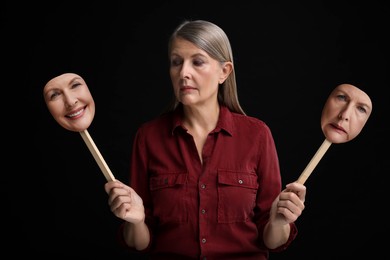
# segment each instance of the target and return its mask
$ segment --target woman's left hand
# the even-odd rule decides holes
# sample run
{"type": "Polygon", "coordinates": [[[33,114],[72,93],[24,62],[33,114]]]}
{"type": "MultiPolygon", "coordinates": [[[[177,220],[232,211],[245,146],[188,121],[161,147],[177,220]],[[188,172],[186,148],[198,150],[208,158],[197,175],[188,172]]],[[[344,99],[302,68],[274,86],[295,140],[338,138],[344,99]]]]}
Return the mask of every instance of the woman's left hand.
{"type": "Polygon", "coordinates": [[[273,202],[272,207],[270,213],[270,222],[274,225],[283,225],[291,223],[297,220],[304,210],[305,206],[306,187],[304,185],[294,182],[286,185],[286,187],[273,202]]]}

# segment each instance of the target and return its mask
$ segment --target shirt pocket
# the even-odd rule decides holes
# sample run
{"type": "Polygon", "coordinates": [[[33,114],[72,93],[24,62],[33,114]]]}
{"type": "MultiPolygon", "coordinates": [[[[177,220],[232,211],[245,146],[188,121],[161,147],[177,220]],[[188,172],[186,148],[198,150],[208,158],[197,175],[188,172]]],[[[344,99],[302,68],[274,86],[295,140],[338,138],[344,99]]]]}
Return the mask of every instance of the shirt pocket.
{"type": "Polygon", "coordinates": [[[259,186],[258,181],[258,177],[256,174],[249,172],[244,172],[225,170],[218,170],[218,182],[217,186],[218,194],[218,213],[217,217],[219,223],[247,222],[254,214],[254,208],[256,204],[257,191],[259,186]]]}
{"type": "Polygon", "coordinates": [[[188,173],[172,174],[165,174],[157,173],[159,174],[150,178],[150,189],[152,197],[153,203],[153,215],[158,218],[162,222],[173,222],[180,223],[188,221],[187,207],[185,199],[187,195],[186,193],[187,179],[188,173]]]}

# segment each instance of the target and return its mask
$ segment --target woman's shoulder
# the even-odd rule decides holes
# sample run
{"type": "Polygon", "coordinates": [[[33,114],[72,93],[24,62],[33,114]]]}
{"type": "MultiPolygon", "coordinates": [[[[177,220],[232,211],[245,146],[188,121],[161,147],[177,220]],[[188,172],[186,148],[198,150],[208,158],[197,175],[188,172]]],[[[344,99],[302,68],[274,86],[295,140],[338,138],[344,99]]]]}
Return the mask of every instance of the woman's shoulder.
{"type": "Polygon", "coordinates": [[[253,116],[245,115],[237,113],[232,113],[232,117],[234,121],[241,125],[241,124],[250,126],[255,127],[268,128],[268,125],[261,119],[257,117],[253,116]]]}
{"type": "Polygon", "coordinates": [[[229,123],[226,129],[231,130],[232,135],[240,137],[242,141],[246,140],[249,142],[255,143],[258,141],[263,143],[267,140],[273,140],[272,132],[269,126],[261,119],[257,117],[253,116],[243,115],[245,114],[232,113],[231,118],[231,123],[229,127],[229,123]]]}

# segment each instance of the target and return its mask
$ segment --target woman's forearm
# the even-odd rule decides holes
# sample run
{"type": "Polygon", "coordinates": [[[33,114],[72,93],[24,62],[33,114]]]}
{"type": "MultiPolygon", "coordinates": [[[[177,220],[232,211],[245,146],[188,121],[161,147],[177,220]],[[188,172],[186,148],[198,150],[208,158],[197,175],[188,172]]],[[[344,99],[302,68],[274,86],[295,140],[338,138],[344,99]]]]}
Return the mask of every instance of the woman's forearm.
{"type": "Polygon", "coordinates": [[[290,233],[290,226],[289,224],[281,225],[273,225],[268,222],[264,230],[263,237],[264,242],[267,247],[271,249],[274,249],[286,243],[288,240],[290,233]]]}
{"type": "Polygon", "coordinates": [[[127,245],[134,248],[138,250],[142,250],[146,248],[149,244],[150,240],[150,235],[149,230],[145,222],[142,222],[138,224],[134,224],[127,222],[124,227],[123,232],[124,239],[127,245]]]}

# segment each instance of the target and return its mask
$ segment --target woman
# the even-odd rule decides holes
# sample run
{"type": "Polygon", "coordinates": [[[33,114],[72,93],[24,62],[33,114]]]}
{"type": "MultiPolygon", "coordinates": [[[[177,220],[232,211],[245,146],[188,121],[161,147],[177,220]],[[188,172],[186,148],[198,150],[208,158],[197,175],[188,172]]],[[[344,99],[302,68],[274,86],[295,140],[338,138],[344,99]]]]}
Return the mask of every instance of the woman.
{"type": "Polygon", "coordinates": [[[118,181],[107,182],[104,187],[109,196],[110,209],[118,217],[124,220],[120,238],[128,248],[148,253],[152,259],[267,259],[270,251],[283,251],[296,236],[297,230],[294,223],[303,211],[306,192],[305,185],[290,182],[282,192],[279,163],[273,138],[269,128],[263,121],[246,115],[238,102],[232,50],[228,38],[221,28],[209,21],[197,20],[184,22],[177,27],[169,40],[168,49],[170,64],[170,75],[173,87],[174,98],[170,111],[142,125],[137,131],[133,146],[131,162],[130,186],[118,181]]]}
{"type": "Polygon", "coordinates": [[[90,125],[95,115],[95,104],[93,98],[85,81],[82,77],[74,73],[63,73],[49,80],[44,87],[43,92],[44,99],[49,110],[55,120],[63,127],[68,130],[76,132],[80,132],[87,129],[90,125]]]}
{"type": "Polygon", "coordinates": [[[337,86],[330,94],[324,106],[321,117],[321,127],[326,138],[333,143],[343,143],[352,140],[360,133],[371,114],[372,110],[372,102],[369,96],[364,91],[352,84],[345,83],[337,86]]]}

